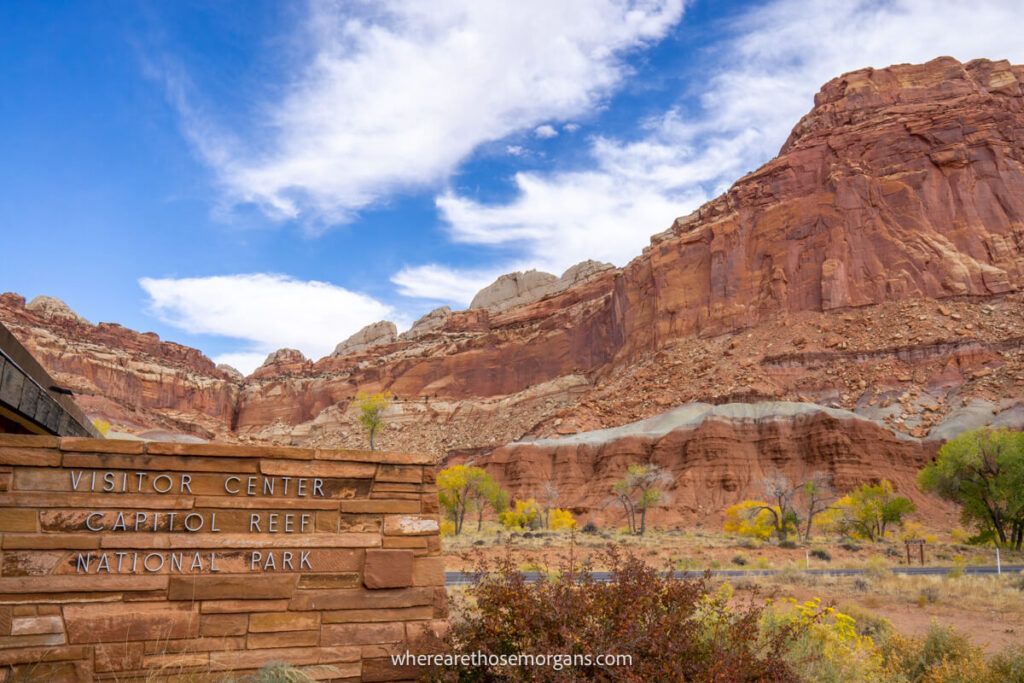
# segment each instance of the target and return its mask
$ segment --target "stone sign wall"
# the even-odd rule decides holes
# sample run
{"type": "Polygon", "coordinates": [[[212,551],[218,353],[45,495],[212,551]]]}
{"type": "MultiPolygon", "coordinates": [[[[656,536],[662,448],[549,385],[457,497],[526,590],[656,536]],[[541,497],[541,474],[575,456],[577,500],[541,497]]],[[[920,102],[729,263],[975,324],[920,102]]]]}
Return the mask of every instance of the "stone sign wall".
{"type": "Polygon", "coordinates": [[[269,662],[287,662],[320,679],[393,680],[412,673],[391,670],[387,656],[426,629],[438,631],[446,615],[443,563],[439,553],[436,489],[429,457],[364,451],[142,442],[0,434],[0,668],[52,680],[129,680],[157,669],[175,675],[186,669],[217,672],[255,670],[269,662]]]}

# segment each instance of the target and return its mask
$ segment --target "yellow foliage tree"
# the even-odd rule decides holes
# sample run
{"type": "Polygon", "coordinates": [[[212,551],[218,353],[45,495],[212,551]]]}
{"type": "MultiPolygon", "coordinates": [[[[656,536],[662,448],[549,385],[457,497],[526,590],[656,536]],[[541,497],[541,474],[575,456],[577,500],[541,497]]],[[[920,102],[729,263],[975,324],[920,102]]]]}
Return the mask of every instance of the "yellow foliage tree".
{"type": "Polygon", "coordinates": [[[371,393],[361,391],[356,394],[356,403],[359,410],[359,420],[368,433],[370,450],[375,450],[376,443],[375,438],[384,425],[383,415],[392,400],[392,396],[389,392],[371,393]]]}
{"type": "Polygon", "coordinates": [[[101,418],[97,418],[92,421],[94,426],[101,435],[105,437],[108,433],[111,428],[111,423],[101,418]]]}
{"type": "Polygon", "coordinates": [[[767,509],[768,503],[761,501],[746,500],[726,508],[723,528],[725,532],[747,537],[763,540],[770,538],[775,529],[772,513],[767,509]]]}
{"type": "Polygon", "coordinates": [[[569,510],[558,508],[553,508],[550,513],[550,528],[554,530],[569,530],[577,528],[577,521],[569,510]]]}

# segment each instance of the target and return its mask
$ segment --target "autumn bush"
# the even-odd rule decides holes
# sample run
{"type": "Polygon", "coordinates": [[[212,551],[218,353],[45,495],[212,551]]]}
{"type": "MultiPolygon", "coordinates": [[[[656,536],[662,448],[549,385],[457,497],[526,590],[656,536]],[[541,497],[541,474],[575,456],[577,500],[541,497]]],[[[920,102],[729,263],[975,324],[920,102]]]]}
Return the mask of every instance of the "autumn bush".
{"type": "Polygon", "coordinates": [[[753,598],[737,605],[727,585],[716,590],[709,577],[682,580],[652,568],[636,557],[623,557],[611,548],[602,562],[610,569],[611,581],[597,582],[588,570],[574,571],[568,566],[548,580],[529,584],[510,557],[480,564],[477,582],[469,588],[444,641],[424,645],[425,651],[476,652],[499,655],[528,654],[626,654],[632,657],[631,666],[568,666],[557,671],[551,668],[481,666],[427,670],[428,681],[717,681],[799,681],[798,674],[785,657],[793,630],[785,624],[765,635],[760,628],[763,610],[753,598]]]}

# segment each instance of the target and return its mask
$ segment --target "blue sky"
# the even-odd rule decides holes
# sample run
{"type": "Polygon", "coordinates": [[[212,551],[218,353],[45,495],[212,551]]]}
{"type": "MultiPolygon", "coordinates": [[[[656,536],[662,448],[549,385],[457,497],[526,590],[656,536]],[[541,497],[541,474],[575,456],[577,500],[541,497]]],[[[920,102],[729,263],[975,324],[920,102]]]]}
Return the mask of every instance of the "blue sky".
{"type": "Polygon", "coordinates": [[[172,3],[11,2],[0,5],[0,230],[3,236],[0,290],[59,297],[92,322],[113,321],[189,345],[250,372],[274,348],[291,345],[316,358],[363,325],[385,317],[403,326],[439,304],[464,307],[475,291],[501,273],[535,267],[557,273],[586,257],[625,265],[657,233],[774,155],[823,82],[847,70],[951,55],[1024,61],[1016,2],[887,2],[725,2],[666,0],[525,0],[514,3],[455,0],[442,2],[172,3]]]}

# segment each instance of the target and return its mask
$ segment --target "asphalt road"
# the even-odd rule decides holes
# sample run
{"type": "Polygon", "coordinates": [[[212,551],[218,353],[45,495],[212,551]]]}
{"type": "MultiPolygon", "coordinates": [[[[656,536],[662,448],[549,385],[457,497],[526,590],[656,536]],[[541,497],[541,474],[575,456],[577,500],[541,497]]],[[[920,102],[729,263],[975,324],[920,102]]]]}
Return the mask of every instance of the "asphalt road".
{"type": "MultiPolygon", "coordinates": [[[[747,577],[763,577],[777,574],[785,570],[757,569],[746,570],[740,569],[729,569],[727,570],[711,570],[714,577],[736,578],[747,577]]],[[[890,568],[893,573],[912,575],[944,575],[954,570],[951,566],[906,566],[890,568]]],[[[812,575],[835,576],[856,576],[865,574],[869,570],[853,568],[811,568],[801,572],[812,575]]],[[[472,583],[474,574],[469,572],[446,572],[446,586],[466,585],[472,583]]],[[[995,565],[985,566],[968,566],[963,569],[965,573],[971,575],[996,575],[998,571],[995,565]]],[[[1002,572],[1005,576],[1019,574],[1024,570],[1024,565],[1002,565],[1002,572]]],[[[682,578],[696,578],[704,575],[704,571],[676,572],[676,576],[682,578]]],[[[607,572],[594,572],[593,576],[597,581],[606,582],[611,580],[611,574],[607,572]]],[[[523,572],[529,582],[538,581],[541,575],[537,572],[523,572]]]]}

